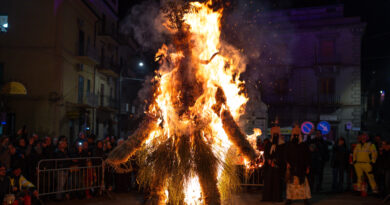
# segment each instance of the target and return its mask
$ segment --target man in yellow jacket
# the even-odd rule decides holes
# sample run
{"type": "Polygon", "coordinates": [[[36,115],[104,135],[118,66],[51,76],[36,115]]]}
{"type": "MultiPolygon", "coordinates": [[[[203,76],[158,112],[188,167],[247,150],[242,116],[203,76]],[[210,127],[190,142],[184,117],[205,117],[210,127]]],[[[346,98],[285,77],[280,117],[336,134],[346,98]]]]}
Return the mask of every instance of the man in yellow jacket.
{"type": "Polygon", "coordinates": [[[360,143],[357,144],[353,152],[353,161],[357,176],[357,187],[358,191],[362,191],[361,190],[363,179],[363,174],[364,172],[367,176],[369,181],[369,183],[374,193],[378,193],[378,191],[373,172],[372,164],[376,162],[377,156],[377,151],[375,145],[369,142],[367,142],[368,138],[367,134],[361,134],[363,135],[359,136],[360,143]]]}

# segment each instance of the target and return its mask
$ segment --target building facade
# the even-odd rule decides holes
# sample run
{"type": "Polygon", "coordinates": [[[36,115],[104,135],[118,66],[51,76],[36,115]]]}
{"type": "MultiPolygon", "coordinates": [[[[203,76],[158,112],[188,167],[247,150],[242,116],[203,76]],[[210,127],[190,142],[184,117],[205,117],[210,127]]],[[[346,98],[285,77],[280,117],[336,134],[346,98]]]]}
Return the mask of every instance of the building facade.
{"type": "MultiPolygon", "coordinates": [[[[7,17],[8,22],[5,32],[0,33],[0,60],[3,82],[21,82],[27,90],[27,95],[2,95],[3,111],[14,117],[8,124],[13,124],[14,129],[18,129],[24,126],[31,132],[53,136],[64,135],[75,139],[79,132],[95,133],[99,137],[118,134],[119,94],[119,78],[122,71],[127,68],[126,60],[131,57],[126,42],[121,41],[118,32],[118,0],[104,0],[100,1],[86,0],[67,1],[63,0],[44,0],[32,1],[25,0],[21,1],[1,1],[0,6],[0,14],[7,17]]],[[[11,129],[8,134],[16,132],[11,129]]]]}
{"type": "Polygon", "coordinates": [[[327,136],[331,139],[338,137],[345,137],[350,142],[354,141],[357,134],[360,130],[362,110],[361,95],[361,58],[361,41],[365,24],[358,18],[343,16],[343,6],[338,4],[333,6],[295,9],[271,12],[260,16],[257,20],[263,30],[270,31],[268,36],[263,36],[265,44],[258,65],[262,70],[257,73],[262,82],[262,99],[268,106],[268,111],[270,122],[278,120],[281,127],[290,127],[296,124],[300,124],[306,120],[316,124],[320,121],[328,121],[331,125],[331,133],[327,136]],[[352,123],[352,128],[347,131],[346,125],[352,123]]]}

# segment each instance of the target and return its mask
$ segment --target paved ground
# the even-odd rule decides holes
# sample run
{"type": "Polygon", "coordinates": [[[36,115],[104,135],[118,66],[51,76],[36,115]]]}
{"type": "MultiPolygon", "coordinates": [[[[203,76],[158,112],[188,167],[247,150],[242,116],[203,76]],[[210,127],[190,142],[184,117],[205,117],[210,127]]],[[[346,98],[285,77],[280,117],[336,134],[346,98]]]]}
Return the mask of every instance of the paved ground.
{"type": "MultiPolygon", "coordinates": [[[[353,193],[333,194],[321,193],[323,194],[315,194],[311,200],[312,204],[319,205],[379,205],[383,205],[382,201],[375,197],[370,196],[364,197],[357,196],[353,193]]],[[[100,197],[87,200],[74,200],[58,202],[48,202],[44,204],[53,205],[143,205],[143,196],[137,193],[129,193],[127,194],[113,194],[113,198],[111,199],[107,197],[100,197]]],[[[246,205],[248,204],[253,205],[273,205],[284,204],[282,203],[271,203],[261,202],[261,191],[257,190],[251,191],[246,191],[237,195],[231,200],[230,205],[246,205]]],[[[298,201],[292,204],[303,204],[303,201],[298,201]]]]}
{"type": "MultiPolygon", "coordinates": [[[[382,200],[372,196],[364,197],[357,196],[356,194],[349,192],[344,193],[340,194],[333,194],[325,191],[330,191],[331,185],[331,169],[327,167],[324,173],[324,178],[323,189],[325,192],[318,194],[314,194],[312,200],[311,198],[311,203],[317,205],[383,205],[382,200]]],[[[50,202],[44,203],[50,205],[144,205],[143,195],[136,192],[131,193],[121,194],[112,194],[112,198],[106,197],[108,196],[95,198],[88,200],[74,200],[58,202],[50,202]]],[[[284,203],[271,203],[261,202],[261,190],[251,190],[243,189],[241,193],[237,194],[233,197],[228,205],[248,205],[280,205],[284,203]]],[[[302,200],[292,203],[295,204],[303,204],[302,200]]]]}

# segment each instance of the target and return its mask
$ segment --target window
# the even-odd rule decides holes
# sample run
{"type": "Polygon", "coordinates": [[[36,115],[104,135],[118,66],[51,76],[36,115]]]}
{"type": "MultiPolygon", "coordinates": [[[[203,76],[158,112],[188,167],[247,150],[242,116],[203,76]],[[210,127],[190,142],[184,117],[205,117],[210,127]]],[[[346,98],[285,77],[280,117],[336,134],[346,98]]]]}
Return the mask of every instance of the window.
{"type": "Polygon", "coordinates": [[[105,52],[105,48],[106,47],[102,46],[101,51],[101,64],[104,64],[105,52]]]}
{"type": "Polygon", "coordinates": [[[87,82],[87,86],[86,95],[88,98],[90,95],[90,83],[91,85],[90,81],[91,82],[88,78],[87,82]]]}
{"type": "Polygon", "coordinates": [[[325,95],[334,95],[335,91],[335,80],[332,78],[321,78],[320,81],[320,94],[325,95]]]}
{"type": "Polygon", "coordinates": [[[84,32],[81,30],[79,30],[79,56],[84,56],[85,50],[84,45],[85,47],[84,36],[84,32]]]}
{"type": "Polygon", "coordinates": [[[115,30],[116,32],[116,28],[115,23],[112,23],[111,26],[111,31],[112,33],[111,34],[115,35],[116,34],[115,30]]]}
{"type": "Polygon", "coordinates": [[[284,95],[288,94],[289,87],[288,84],[288,79],[286,78],[282,78],[284,79],[280,79],[275,82],[275,92],[279,95],[284,95]]]}
{"type": "Polygon", "coordinates": [[[328,57],[333,57],[335,54],[334,40],[321,40],[320,45],[320,53],[321,57],[330,58],[328,57]]]}
{"type": "Polygon", "coordinates": [[[9,27],[8,20],[8,15],[0,15],[0,31],[1,33],[6,32],[7,32],[9,27]]]}
{"type": "Polygon", "coordinates": [[[0,63],[0,85],[3,85],[4,81],[4,64],[2,63],[0,63]]]}
{"type": "Polygon", "coordinates": [[[100,95],[100,102],[101,106],[104,106],[104,84],[101,84],[100,95]]]}
{"type": "Polygon", "coordinates": [[[106,28],[106,17],[104,13],[102,16],[102,26],[101,30],[102,29],[101,31],[104,35],[106,28]]]}
{"type": "Polygon", "coordinates": [[[82,104],[83,103],[84,93],[83,94],[84,88],[84,78],[83,76],[79,76],[78,87],[78,103],[82,104]]]}

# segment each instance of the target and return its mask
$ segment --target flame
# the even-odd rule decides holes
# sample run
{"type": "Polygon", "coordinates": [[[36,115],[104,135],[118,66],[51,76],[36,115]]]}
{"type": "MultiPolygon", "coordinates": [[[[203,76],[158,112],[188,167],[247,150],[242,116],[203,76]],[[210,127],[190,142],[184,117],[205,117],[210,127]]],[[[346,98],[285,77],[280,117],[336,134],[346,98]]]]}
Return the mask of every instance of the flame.
{"type": "MultiPolygon", "coordinates": [[[[254,128],[253,130],[253,134],[251,135],[247,135],[247,139],[251,145],[253,147],[257,147],[257,137],[262,135],[262,130],[259,128],[254,128]]],[[[262,166],[262,164],[254,164],[256,165],[251,164],[251,162],[246,159],[244,159],[244,164],[247,169],[252,169],[257,168],[262,166]]],[[[260,159],[263,155],[263,151],[258,151],[256,148],[256,151],[259,155],[259,157],[260,159]]]]}
{"type": "MultiPolygon", "coordinates": [[[[194,128],[194,119],[201,119],[205,127],[211,128],[211,133],[208,134],[202,133],[202,137],[205,142],[211,143],[213,152],[220,160],[224,161],[228,150],[232,144],[229,140],[222,126],[222,122],[219,116],[213,111],[212,107],[216,102],[215,95],[218,87],[222,88],[226,96],[226,110],[228,108],[236,121],[243,113],[243,107],[248,100],[247,96],[242,92],[242,85],[245,83],[239,79],[240,74],[245,70],[245,64],[244,59],[238,50],[220,41],[222,9],[215,11],[208,7],[211,5],[211,1],[205,3],[191,2],[190,4],[195,10],[183,15],[184,25],[188,28],[190,47],[191,52],[188,54],[172,45],[163,45],[156,54],[156,59],[161,63],[155,79],[160,84],[155,93],[155,102],[151,104],[146,113],[160,117],[158,128],[150,132],[149,137],[146,142],[146,146],[151,146],[170,138],[174,139],[183,135],[191,135],[194,128]],[[178,107],[182,106],[183,97],[186,93],[181,89],[180,83],[177,78],[180,73],[180,62],[186,58],[191,58],[191,65],[195,81],[192,83],[199,87],[202,91],[188,109],[182,112],[178,112],[178,107]]],[[[202,193],[197,174],[192,174],[192,176],[185,184],[184,190],[185,196],[185,203],[189,205],[202,204],[202,193]]],[[[218,170],[218,179],[220,179],[223,168],[220,164],[218,170]]],[[[170,195],[165,191],[166,199],[170,195]]],[[[257,133],[262,131],[258,128],[257,133]]]]}
{"type": "Polygon", "coordinates": [[[202,194],[201,191],[201,187],[199,181],[199,179],[197,175],[195,175],[192,177],[186,182],[185,187],[184,194],[185,192],[185,201],[187,205],[199,205],[203,204],[202,194]]]}

